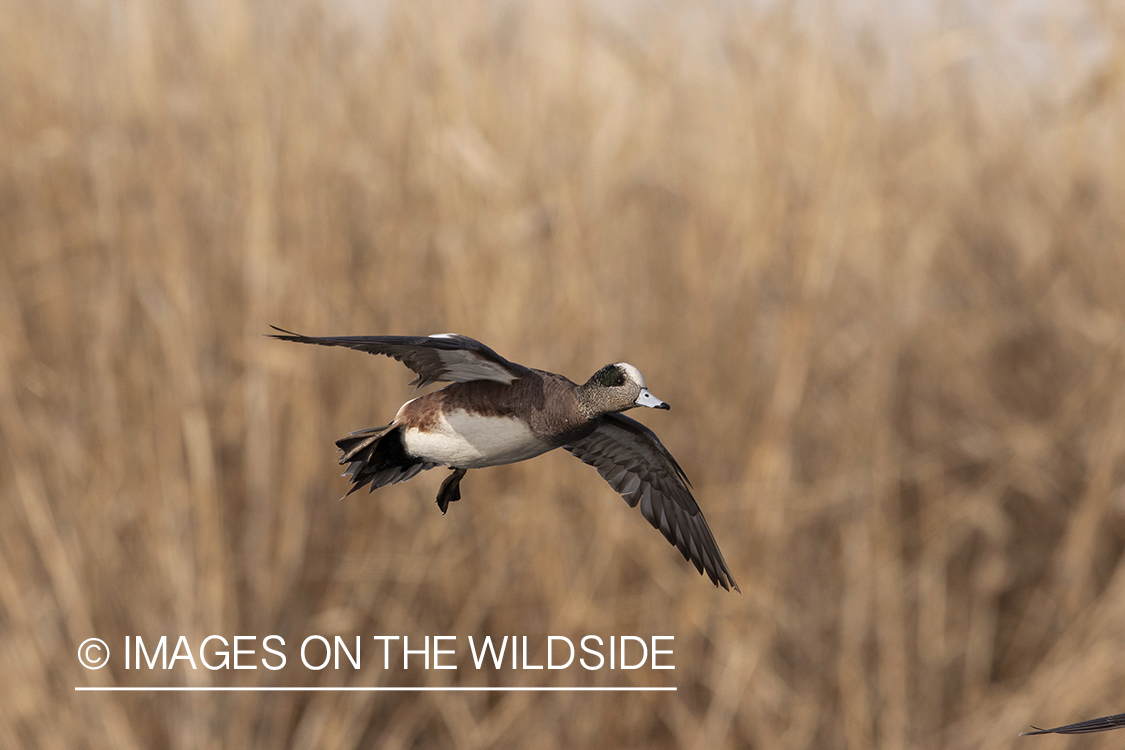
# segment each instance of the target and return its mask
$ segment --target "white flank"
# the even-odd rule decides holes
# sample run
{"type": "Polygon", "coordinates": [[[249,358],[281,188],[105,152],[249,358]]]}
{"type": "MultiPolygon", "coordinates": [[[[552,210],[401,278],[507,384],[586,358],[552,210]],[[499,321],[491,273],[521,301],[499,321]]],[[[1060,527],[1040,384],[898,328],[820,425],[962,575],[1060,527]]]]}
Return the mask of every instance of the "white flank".
{"type": "Polygon", "coordinates": [[[423,432],[415,428],[406,429],[404,437],[407,452],[428,461],[458,468],[476,468],[517,462],[542,454],[551,447],[536,438],[524,422],[518,419],[472,415],[460,409],[442,417],[430,430],[423,432]]]}

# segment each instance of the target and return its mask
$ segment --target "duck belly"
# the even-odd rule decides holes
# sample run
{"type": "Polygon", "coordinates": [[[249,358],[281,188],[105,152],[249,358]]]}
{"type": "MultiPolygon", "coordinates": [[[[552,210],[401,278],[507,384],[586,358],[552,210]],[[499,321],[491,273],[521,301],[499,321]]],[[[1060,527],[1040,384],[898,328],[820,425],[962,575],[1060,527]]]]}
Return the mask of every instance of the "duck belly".
{"type": "Polygon", "coordinates": [[[410,426],[403,431],[406,452],[414,457],[456,468],[478,468],[517,462],[540,455],[553,447],[536,437],[523,420],[507,417],[485,416],[456,410],[440,416],[422,429],[410,426]]]}

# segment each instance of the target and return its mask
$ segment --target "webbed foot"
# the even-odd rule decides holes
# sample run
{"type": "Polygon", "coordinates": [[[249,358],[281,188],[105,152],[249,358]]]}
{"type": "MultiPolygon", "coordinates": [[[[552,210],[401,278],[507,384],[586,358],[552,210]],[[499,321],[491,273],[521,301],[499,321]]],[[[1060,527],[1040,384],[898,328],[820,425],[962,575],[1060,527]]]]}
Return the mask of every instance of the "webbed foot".
{"type": "Polygon", "coordinates": [[[440,488],[436,501],[442,514],[445,515],[447,511],[449,503],[460,500],[461,496],[459,487],[459,483],[465,474],[467,470],[463,469],[454,468],[451,473],[443,482],[440,488]]]}

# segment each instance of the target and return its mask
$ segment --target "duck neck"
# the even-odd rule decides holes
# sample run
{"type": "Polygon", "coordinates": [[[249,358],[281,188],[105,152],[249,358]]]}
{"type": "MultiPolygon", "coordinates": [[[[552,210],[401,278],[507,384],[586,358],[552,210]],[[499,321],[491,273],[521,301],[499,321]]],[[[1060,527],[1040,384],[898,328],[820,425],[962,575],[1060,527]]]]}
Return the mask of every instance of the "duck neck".
{"type": "Polygon", "coordinates": [[[595,383],[587,382],[576,389],[575,394],[579,410],[586,419],[591,420],[598,418],[614,411],[605,397],[605,391],[595,383]]]}

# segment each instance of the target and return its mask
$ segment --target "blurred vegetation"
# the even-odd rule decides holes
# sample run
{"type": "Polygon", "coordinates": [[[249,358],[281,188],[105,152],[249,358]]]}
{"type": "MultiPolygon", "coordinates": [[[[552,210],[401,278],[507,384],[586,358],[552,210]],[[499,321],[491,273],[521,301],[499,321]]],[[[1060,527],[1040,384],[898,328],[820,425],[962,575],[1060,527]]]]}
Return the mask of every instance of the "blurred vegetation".
{"type": "MultiPolygon", "coordinates": [[[[48,2],[0,3],[0,746],[48,748],[661,747],[849,748],[1062,747],[1063,738],[1015,738],[1031,723],[1048,726],[1125,710],[1125,98],[1125,13],[1108,2],[1081,5],[1087,25],[1044,24],[1050,64],[1034,75],[998,61],[996,29],[942,23],[908,41],[844,23],[820,5],[671,2],[625,9],[580,2],[390,2],[372,10],[328,0],[48,2]],[[312,334],[464,332],[516,361],[584,379],[606,362],[631,361],[673,411],[641,415],[684,465],[744,595],[716,591],[588,468],[563,453],[471,474],[446,518],[433,505],[439,473],[344,501],[332,440],[387,420],[410,393],[402,366],[351,352],[296,347],[263,338],[270,322],[312,334]],[[675,673],[564,673],[569,685],[676,684],[673,694],[75,694],[75,685],[548,684],[557,674],[481,671],[159,672],[80,669],[73,653],[84,638],[232,635],[385,634],[675,634],[675,673]]],[[[1083,739],[1083,747],[1115,747],[1113,734],[1083,739]]]]}

